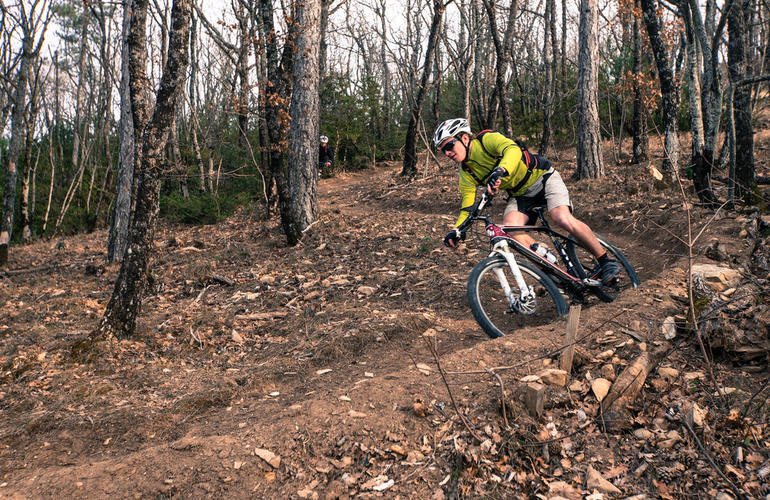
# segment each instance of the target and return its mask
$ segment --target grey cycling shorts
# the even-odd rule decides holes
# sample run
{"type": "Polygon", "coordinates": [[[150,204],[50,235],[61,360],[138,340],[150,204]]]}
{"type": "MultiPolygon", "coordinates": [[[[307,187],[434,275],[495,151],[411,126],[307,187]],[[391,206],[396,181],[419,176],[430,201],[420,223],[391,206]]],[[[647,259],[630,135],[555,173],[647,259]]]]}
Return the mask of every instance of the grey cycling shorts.
{"type": "Polygon", "coordinates": [[[512,211],[517,211],[528,214],[533,206],[546,205],[548,211],[560,206],[569,206],[571,211],[572,207],[567,188],[559,172],[552,168],[542,176],[531,186],[527,190],[524,194],[516,197],[510,197],[504,212],[505,215],[512,211]]]}

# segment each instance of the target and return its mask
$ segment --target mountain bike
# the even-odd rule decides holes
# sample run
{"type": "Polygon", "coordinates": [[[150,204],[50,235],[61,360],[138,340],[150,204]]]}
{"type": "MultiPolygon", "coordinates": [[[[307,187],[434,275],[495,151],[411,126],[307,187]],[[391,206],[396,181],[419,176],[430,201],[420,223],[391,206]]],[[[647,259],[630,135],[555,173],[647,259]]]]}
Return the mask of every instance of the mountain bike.
{"type": "Polygon", "coordinates": [[[638,287],[640,281],[633,267],[621,251],[605,238],[595,233],[600,244],[619,264],[622,273],[614,284],[605,285],[600,281],[601,272],[599,263],[592,254],[571,236],[565,236],[552,229],[544,216],[545,206],[534,207],[533,211],[540,225],[500,226],[492,223],[489,215],[482,213],[494,197],[485,192],[479,202],[458,229],[464,233],[477,221],[484,221],[491,248],[490,254],[473,268],[467,284],[467,297],[473,316],[488,336],[494,338],[508,334],[520,327],[546,324],[569,312],[565,297],[573,303],[583,304],[592,295],[605,302],[612,302],[623,289],[638,287]],[[548,238],[557,257],[553,263],[517,240],[510,234],[524,232],[548,238]]]}

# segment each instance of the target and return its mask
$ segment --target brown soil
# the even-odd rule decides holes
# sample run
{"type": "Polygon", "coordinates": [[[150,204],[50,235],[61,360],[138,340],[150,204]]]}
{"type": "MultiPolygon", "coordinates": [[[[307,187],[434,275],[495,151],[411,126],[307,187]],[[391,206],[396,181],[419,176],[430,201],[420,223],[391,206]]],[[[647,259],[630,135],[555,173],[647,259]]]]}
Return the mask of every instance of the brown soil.
{"type": "MultiPolygon", "coordinates": [[[[261,210],[245,210],[219,225],[198,227],[164,226],[159,232],[152,294],[145,300],[136,338],[112,342],[85,362],[71,358],[71,348],[94,328],[109,298],[119,265],[105,266],[106,231],[12,248],[10,270],[43,267],[40,271],[3,276],[0,287],[0,498],[200,497],[321,498],[385,496],[407,498],[550,496],[560,480],[572,489],[561,496],[588,494],[585,474],[590,465],[624,492],[666,497],[709,496],[728,489],[683,427],[662,418],[670,404],[692,401],[709,410],[705,425],[695,430],[724,472],[750,497],[767,493],[768,477],[758,474],[768,457],[766,389],[748,407],[747,422],[734,416],[768,377],[767,356],[748,362],[717,352],[714,370],[720,384],[740,389],[726,398],[713,398],[709,379],[665,381],[653,375],[633,408],[633,427],[650,429],[656,437],[640,441],[627,430],[602,432],[599,406],[586,378],[601,376],[611,363],[616,374],[641,351],[629,332],[651,347],[662,345],[661,325],[667,316],[686,315],[686,219],[677,188],[657,189],[645,167],[609,165],[606,179],[569,183],[577,215],[624,250],[642,278],[642,287],[626,291],[613,303],[588,302],[582,309],[574,390],[548,388],[544,417],[531,419],[519,399],[522,377],[541,371],[563,344],[564,320],[540,328],[523,328],[504,338],[489,341],[474,321],[465,300],[465,282],[472,267],[486,254],[486,243],[478,236],[459,251],[444,250],[440,242],[457,215],[456,168],[428,168],[425,177],[403,185],[397,164],[385,164],[366,170],[320,181],[320,216],[299,247],[286,248],[275,217],[265,221],[261,210]],[[439,375],[427,341],[435,342],[452,396],[439,375]],[[673,429],[683,438],[670,447],[660,444],[673,429]],[[452,398],[478,437],[477,441],[458,417],[452,398]],[[504,383],[508,429],[502,415],[500,381],[504,383]],[[738,446],[742,446],[743,462],[733,459],[738,446]],[[500,366],[499,379],[484,370],[500,366]],[[277,455],[272,466],[262,449],[277,455]],[[608,349],[615,349],[607,360],[599,357],[608,349]]],[[[749,219],[747,213],[721,212],[695,246],[697,261],[715,239],[728,245],[730,266],[746,263],[752,247],[751,237],[739,234],[749,219]]],[[[664,364],[685,373],[706,370],[695,336],[682,330],[664,364]]],[[[562,152],[559,167],[567,180],[574,166],[574,152],[562,152]]],[[[714,213],[695,206],[693,215],[698,231],[714,213]]]]}

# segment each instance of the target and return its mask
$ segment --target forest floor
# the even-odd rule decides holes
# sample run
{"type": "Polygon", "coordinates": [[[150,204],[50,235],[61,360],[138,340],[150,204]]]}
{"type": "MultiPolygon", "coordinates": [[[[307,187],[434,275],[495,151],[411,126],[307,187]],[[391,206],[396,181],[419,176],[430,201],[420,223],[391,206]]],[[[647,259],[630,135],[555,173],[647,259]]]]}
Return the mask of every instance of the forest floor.
{"type": "MultiPolygon", "coordinates": [[[[735,488],[750,499],[770,494],[769,370],[768,217],[755,211],[707,210],[697,206],[689,184],[685,188],[692,211],[695,260],[741,271],[740,283],[720,287],[711,308],[706,346],[714,360],[709,367],[687,322],[687,216],[678,187],[660,188],[645,166],[608,162],[606,178],[595,181],[569,181],[576,162],[574,150],[561,152],[556,164],[570,187],[576,215],[623,250],[642,279],[641,287],[624,291],[613,304],[590,301],[582,306],[575,363],[568,382],[542,373],[558,364],[567,321],[519,329],[500,339],[489,340],[474,321],[464,295],[469,272],[488,250],[478,234],[458,251],[445,250],[441,240],[457,216],[456,166],[421,165],[422,177],[407,185],[399,178],[400,164],[389,163],[319,181],[320,216],[299,247],[287,248],[276,218],[265,221],[259,209],[243,210],[220,224],[200,227],[162,224],[157,236],[153,291],[145,300],[135,339],[113,341],[101,355],[85,360],[71,357],[72,346],[93,330],[110,297],[119,265],[105,265],[106,231],[12,247],[8,272],[0,273],[0,498],[244,498],[472,498],[617,498],[636,495],[665,498],[734,498],[738,495],[709,462],[709,455],[735,488]],[[631,407],[628,425],[604,430],[599,402],[591,387],[598,376],[613,380],[643,352],[669,348],[631,407]],[[531,417],[521,399],[531,374],[547,381],[543,415],[531,417]],[[665,419],[666,411],[677,404],[689,417],[692,434],[677,415],[665,419]],[[663,340],[670,316],[680,326],[673,339],[663,340]]],[[[766,175],[768,139],[757,145],[759,175],[766,175]]],[[[498,220],[504,203],[494,205],[498,220]]]]}

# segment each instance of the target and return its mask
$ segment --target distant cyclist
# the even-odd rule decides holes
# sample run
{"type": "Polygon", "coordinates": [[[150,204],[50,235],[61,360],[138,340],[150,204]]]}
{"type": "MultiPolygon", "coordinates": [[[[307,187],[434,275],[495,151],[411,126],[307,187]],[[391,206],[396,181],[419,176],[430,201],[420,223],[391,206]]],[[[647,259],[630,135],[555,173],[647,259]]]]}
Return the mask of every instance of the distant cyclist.
{"type": "MultiPolygon", "coordinates": [[[[484,186],[489,194],[496,194],[501,189],[507,191],[509,198],[505,209],[503,224],[507,226],[525,226],[531,218],[533,207],[545,204],[553,221],[567,231],[596,257],[601,267],[601,280],[606,285],[615,282],[620,271],[618,264],[602,247],[590,228],[572,215],[572,207],[567,189],[560,175],[544,157],[532,154],[512,140],[497,132],[485,131],[474,137],[466,118],[456,118],[442,122],[435,131],[433,144],[452,160],[460,164],[459,185],[462,207],[454,229],[448,233],[444,239],[445,246],[454,247],[466,236],[457,228],[466,218],[475,201],[476,186],[484,186]]],[[[536,243],[530,235],[522,232],[513,236],[516,240],[529,247],[536,243]]]]}
{"type": "Polygon", "coordinates": [[[333,160],[333,154],[332,150],[328,146],[328,137],[324,135],[320,135],[319,158],[319,171],[323,172],[325,168],[331,167],[333,160]]]}

